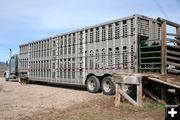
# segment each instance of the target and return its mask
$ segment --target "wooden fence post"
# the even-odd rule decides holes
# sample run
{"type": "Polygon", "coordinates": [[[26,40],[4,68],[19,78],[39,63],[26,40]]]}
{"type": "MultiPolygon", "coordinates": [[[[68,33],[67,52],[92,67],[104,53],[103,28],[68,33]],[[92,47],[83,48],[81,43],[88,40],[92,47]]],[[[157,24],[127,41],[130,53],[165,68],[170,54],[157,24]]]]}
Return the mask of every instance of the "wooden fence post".
{"type": "Polygon", "coordinates": [[[138,75],[131,75],[119,74],[121,75],[116,74],[116,77],[114,74],[113,78],[116,84],[116,88],[115,101],[115,107],[119,107],[121,103],[121,96],[122,96],[130,102],[131,104],[139,106],[142,106],[142,76],[138,75]],[[124,85],[128,84],[126,85],[130,84],[128,85],[136,85],[137,90],[136,99],[135,101],[128,93],[127,94],[124,88],[124,85]]]}
{"type": "Polygon", "coordinates": [[[166,75],[167,74],[166,65],[166,48],[167,50],[166,45],[166,22],[163,22],[162,26],[161,35],[162,33],[161,37],[162,41],[161,39],[162,43],[161,48],[161,73],[162,75],[166,75]]]}
{"type": "Polygon", "coordinates": [[[120,87],[120,85],[116,83],[116,88],[115,101],[115,107],[119,107],[120,105],[121,100],[121,96],[119,91],[120,87]]]}

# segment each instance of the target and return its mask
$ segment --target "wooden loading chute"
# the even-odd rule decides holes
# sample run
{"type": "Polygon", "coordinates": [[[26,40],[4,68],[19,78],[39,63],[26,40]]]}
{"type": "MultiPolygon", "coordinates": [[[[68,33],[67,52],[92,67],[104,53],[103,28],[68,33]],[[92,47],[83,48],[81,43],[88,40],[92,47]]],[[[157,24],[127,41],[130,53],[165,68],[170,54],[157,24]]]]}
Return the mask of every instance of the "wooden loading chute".
{"type": "Polygon", "coordinates": [[[123,97],[127,99],[128,101],[134,105],[141,106],[142,104],[142,93],[143,93],[149,96],[159,102],[168,103],[168,99],[170,98],[170,94],[174,95],[174,101],[173,99],[174,104],[180,104],[180,75],[179,77],[180,71],[180,25],[171,21],[160,18],[156,20],[161,23],[161,38],[160,40],[154,39],[156,40],[149,40],[145,39],[145,40],[140,39],[138,42],[139,42],[139,70],[140,74],[138,73],[142,78],[142,80],[138,80],[135,83],[133,79],[129,79],[125,81],[124,82],[125,78],[132,78],[132,75],[136,75],[136,73],[126,73],[125,75],[121,73],[114,73],[113,76],[114,80],[116,84],[116,88],[115,105],[116,107],[120,105],[120,99],[123,97]],[[131,98],[128,94],[123,91],[123,87],[125,84],[136,85],[137,88],[133,90],[138,94],[136,94],[137,100],[131,98]],[[175,34],[171,33],[167,33],[167,26],[170,26],[175,28],[176,29],[176,33],[175,34]],[[153,91],[154,88],[157,88],[157,91],[153,91]],[[171,93],[172,89],[174,92],[171,93]]]}
{"type": "Polygon", "coordinates": [[[171,21],[170,21],[162,18],[158,18],[157,20],[162,23],[162,50],[161,48],[162,55],[162,59],[161,63],[162,61],[161,72],[164,75],[168,74],[167,73],[167,71],[178,73],[180,73],[180,25],[171,21]],[[167,33],[167,25],[175,28],[176,30],[176,34],[171,33],[167,33]],[[169,38],[170,37],[172,38],[169,38]]]}

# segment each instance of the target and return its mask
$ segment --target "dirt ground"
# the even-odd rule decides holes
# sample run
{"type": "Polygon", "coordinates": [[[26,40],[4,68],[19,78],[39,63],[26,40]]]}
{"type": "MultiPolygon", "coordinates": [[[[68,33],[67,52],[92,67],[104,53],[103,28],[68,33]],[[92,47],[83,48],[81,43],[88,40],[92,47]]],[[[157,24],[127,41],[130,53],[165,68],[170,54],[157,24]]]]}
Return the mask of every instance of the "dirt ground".
{"type": "Polygon", "coordinates": [[[35,84],[21,85],[17,82],[7,82],[2,78],[0,78],[0,120],[38,120],[36,119],[43,120],[164,120],[164,108],[162,105],[155,103],[147,103],[145,102],[142,108],[136,107],[126,103],[121,105],[118,109],[114,107],[114,96],[107,96],[100,93],[96,94],[88,93],[84,88],[63,86],[61,85],[55,85],[35,84]]]}
{"type": "Polygon", "coordinates": [[[0,64],[0,77],[3,77],[4,76],[4,72],[7,70],[8,66],[4,64],[0,64]]]}

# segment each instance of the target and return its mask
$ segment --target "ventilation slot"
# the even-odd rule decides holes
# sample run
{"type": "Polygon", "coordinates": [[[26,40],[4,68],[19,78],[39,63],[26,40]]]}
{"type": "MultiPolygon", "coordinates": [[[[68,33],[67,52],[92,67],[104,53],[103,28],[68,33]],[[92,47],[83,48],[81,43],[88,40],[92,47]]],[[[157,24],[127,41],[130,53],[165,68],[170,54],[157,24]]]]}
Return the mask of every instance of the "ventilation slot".
{"type": "Polygon", "coordinates": [[[108,31],[108,40],[112,40],[112,28],[113,27],[109,26],[108,31]]]}
{"type": "Polygon", "coordinates": [[[120,28],[118,22],[115,27],[115,39],[119,39],[120,37],[120,28]]]}
{"type": "Polygon", "coordinates": [[[86,50],[85,52],[85,67],[87,70],[88,66],[88,55],[86,50]]]}
{"type": "Polygon", "coordinates": [[[132,18],[131,20],[131,35],[132,37],[135,33],[134,22],[132,18]]]}
{"type": "Polygon", "coordinates": [[[126,69],[127,69],[127,47],[125,46],[123,46],[123,68],[126,69]]]}
{"type": "Polygon", "coordinates": [[[66,59],[64,59],[64,78],[66,78],[66,70],[67,64],[66,66],[67,62],[66,64],[66,59]]]}
{"type": "Polygon", "coordinates": [[[120,66],[120,54],[119,47],[116,47],[115,52],[115,64],[116,68],[118,68],[119,70],[120,66]]]}
{"type": "Polygon", "coordinates": [[[95,64],[95,68],[98,69],[99,67],[99,52],[100,51],[96,50],[96,54],[95,61],[96,59],[95,64]]]}
{"type": "Polygon", "coordinates": [[[72,78],[75,78],[75,59],[73,57],[72,64],[72,78]]]}
{"type": "Polygon", "coordinates": [[[123,38],[126,38],[127,36],[127,22],[125,21],[123,21],[123,38]]]}
{"type": "Polygon", "coordinates": [[[90,43],[93,43],[93,30],[91,30],[90,35],[90,43]]]}
{"type": "Polygon", "coordinates": [[[99,29],[97,27],[96,32],[96,42],[99,42],[100,38],[99,40],[99,29]]]}
{"type": "Polygon", "coordinates": [[[113,59],[112,61],[113,57],[112,50],[113,49],[109,48],[108,53],[108,66],[111,67],[112,67],[112,63],[113,59]]]}
{"type": "Polygon", "coordinates": [[[102,41],[105,41],[106,39],[106,31],[104,26],[102,29],[102,41]]]}
{"type": "Polygon", "coordinates": [[[71,68],[71,62],[69,58],[68,60],[68,78],[71,78],[71,74],[70,70],[71,68]]]}
{"type": "Polygon", "coordinates": [[[90,69],[93,69],[93,51],[91,49],[90,54],[90,69]]]}
{"type": "Polygon", "coordinates": [[[134,68],[134,48],[132,44],[131,47],[131,68],[134,68]]]}
{"type": "Polygon", "coordinates": [[[102,49],[102,68],[104,68],[106,64],[106,60],[105,58],[106,54],[105,56],[105,51],[106,50],[102,49]]]}

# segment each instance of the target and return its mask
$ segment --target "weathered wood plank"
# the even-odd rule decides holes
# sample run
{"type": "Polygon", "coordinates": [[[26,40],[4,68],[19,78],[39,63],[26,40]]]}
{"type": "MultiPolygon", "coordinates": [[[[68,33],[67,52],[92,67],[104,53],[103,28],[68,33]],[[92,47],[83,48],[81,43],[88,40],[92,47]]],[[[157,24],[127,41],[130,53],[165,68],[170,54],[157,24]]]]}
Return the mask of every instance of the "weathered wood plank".
{"type": "Polygon", "coordinates": [[[119,90],[120,94],[124,96],[122,97],[125,97],[128,101],[134,105],[138,106],[138,105],[134,99],[133,99],[126,93],[120,89],[119,90]]]}
{"type": "Polygon", "coordinates": [[[167,50],[167,53],[170,53],[176,55],[180,55],[180,52],[173,51],[171,50],[167,50]]]}
{"type": "Polygon", "coordinates": [[[167,58],[175,60],[180,61],[180,58],[179,57],[167,56],[167,58]]]}
{"type": "Polygon", "coordinates": [[[180,34],[176,34],[168,33],[166,34],[170,36],[180,37],[180,34]]]}
{"type": "Polygon", "coordinates": [[[148,79],[161,83],[172,87],[180,89],[180,86],[178,85],[167,82],[164,81],[160,79],[151,77],[148,77],[148,79]]]}
{"type": "Polygon", "coordinates": [[[162,62],[161,67],[161,73],[162,75],[166,75],[167,74],[166,65],[166,48],[167,50],[166,45],[166,22],[163,22],[162,26],[161,29],[162,27],[161,32],[162,32],[161,36],[162,40],[161,53],[161,64],[162,62]]]}
{"type": "Polygon", "coordinates": [[[167,20],[159,17],[156,19],[160,22],[167,22],[168,25],[175,27],[179,27],[180,25],[177,23],[173,22],[169,20],[167,20]]]}
{"type": "Polygon", "coordinates": [[[170,70],[177,73],[180,73],[180,70],[173,68],[167,68],[167,70],[170,70]]]}
{"type": "Polygon", "coordinates": [[[113,74],[113,78],[116,84],[116,93],[115,98],[116,96],[115,101],[115,107],[118,107],[120,105],[121,95],[126,99],[132,104],[138,106],[142,106],[142,77],[139,73],[138,75],[136,74],[137,75],[127,74],[113,74]],[[129,96],[126,92],[125,87],[126,84],[135,85],[137,86],[137,93],[136,96],[137,94],[136,98],[138,99],[135,100],[129,96]]]}
{"type": "Polygon", "coordinates": [[[167,61],[167,64],[178,67],[180,67],[180,64],[173,62],[167,61]]]}
{"type": "Polygon", "coordinates": [[[180,50],[180,46],[177,46],[167,45],[167,49],[171,49],[180,50]]]}
{"type": "Polygon", "coordinates": [[[119,107],[120,105],[121,100],[121,96],[119,92],[119,89],[121,89],[119,84],[116,84],[116,88],[115,99],[115,107],[119,107]]]}
{"type": "MultiPolygon", "coordinates": [[[[180,26],[176,28],[176,34],[179,34],[180,35],[180,26]]],[[[176,37],[177,41],[180,41],[180,36],[177,36],[176,37]]],[[[180,43],[177,43],[178,46],[180,46],[180,43]]]]}
{"type": "Polygon", "coordinates": [[[139,78],[139,85],[135,86],[137,87],[137,102],[138,106],[142,106],[142,78],[139,78]]]}
{"type": "Polygon", "coordinates": [[[117,83],[130,84],[139,84],[139,77],[142,77],[139,75],[130,76],[126,75],[115,75],[117,76],[113,76],[115,82],[117,83]]]}
{"type": "Polygon", "coordinates": [[[155,95],[146,89],[144,89],[144,93],[149,96],[155,100],[159,102],[161,102],[161,100],[155,95]]]}

